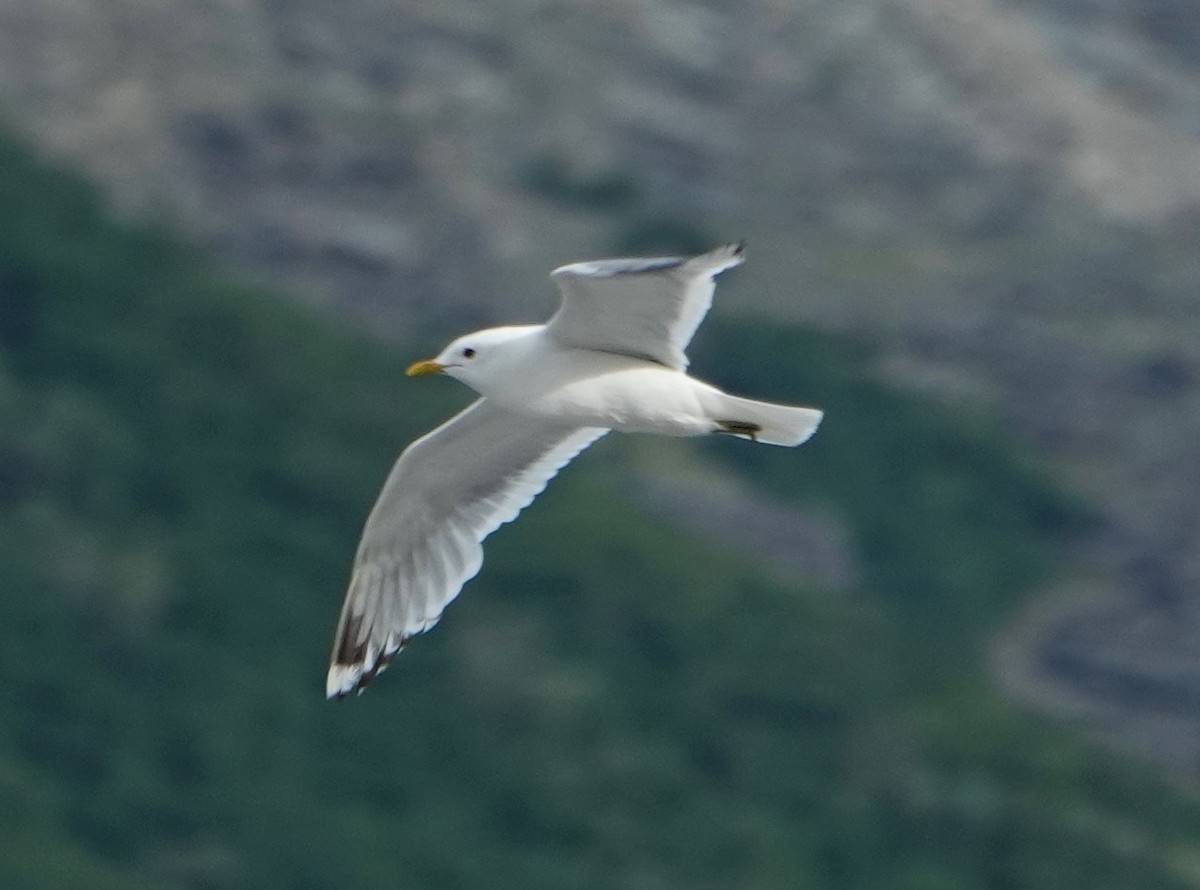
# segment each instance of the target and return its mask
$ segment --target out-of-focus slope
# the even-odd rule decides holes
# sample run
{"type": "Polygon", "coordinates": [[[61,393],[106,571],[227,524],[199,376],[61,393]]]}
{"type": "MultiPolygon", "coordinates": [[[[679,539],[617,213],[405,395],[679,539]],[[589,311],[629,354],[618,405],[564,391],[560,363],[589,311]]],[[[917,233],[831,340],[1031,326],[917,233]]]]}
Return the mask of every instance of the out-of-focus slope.
{"type": "Polygon", "coordinates": [[[322,696],[327,643],[362,517],[398,448],[468,398],[452,381],[405,381],[400,353],[333,329],[315,314],[221,280],[166,238],[113,223],[89,191],[0,140],[0,280],[0,820],[0,886],[30,890],[436,886],[577,890],[628,886],[908,888],[1106,890],[1183,890],[1196,887],[1198,805],[1133,765],[1000,702],[978,668],[979,647],[1000,616],[1045,578],[1059,544],[1080,517],[1041,475],[1030,471],[997,431],[904,395],[864,371],[862,353],[844,342],[775,324],[708,325],[696,365],[752,393],[806,395],[836,410],[804,449],[770,449],[715,436],[698,442],[611,436],[574,462],[518,520],[489,539],[485,571],[365,698],[331,705],[322,696]],[[629,507],[615,490],[637,445],[702,451],[746,486],[769,488],[778,506],[835,517],[862,572],[833,591],[769,569],[744,538],[717,545],[629,507]]]}
{"type": "MultiPolygon", "coordinates": [[[[408,330],[421,321],[445,332],[481,320],[543,317],[553,301],[544,269],[602,252],[644,251],[748,236],[753,260],[722,288],[717,310],[810,322],[873,339],[889,376],[955,404],[992,410],[1104,514],[1108,529],[1081,558],[1146,626],[1172,629],[1121,642],[1121,657],[1156,684],[1155,652],[1193,659],[1200,648],[1200,507],[1185,472],[1200,463],[1200,259],[1197,255],[1200,109],[1200,7],[1188,0],[808,0],[762,0],[734,5],[620,0],[583,6],[544,2],[245,0],[241,2],[19,0],[0,8],[0,107],[40,147],[89,171],[127,213],[182,227],[234,263],[380,331],[408,330]]],[[[1112,644],[1111,624],[1082,621],[1085,656],[1112,644]]]]}
{"type": "Polygon", "coordinates": [[[488,302],[481,264],[594,251],[598,222],[559,235],[529,203],[523,175],[541,161],[561,161],[570,175],[627,177],[644,211],[703,220],[711,227],[804,234],[809,227],[906,245],[919,233],[937,241],[968,228],[1037,230],[1043,215],[1156,224],[1195,203],[1200,191],[1195,106],[1181,107],[1154,62],[1124,66],[1126,87],[1116,90],[1064,50],[1028,14],[987,0],[858,0],[846,3],[757,3],[721,10],[698,4],[613,2],[578,10],[540,3],[347,2],[144,3],[118,0],[109,4],[18,2],[0,13],[0,97],[9,114],[43,146],[88,168],[122,205],[143,213],[166,212],[237,259],[350,302],[426,306],[443,298],[463,307],[488,302]]]}

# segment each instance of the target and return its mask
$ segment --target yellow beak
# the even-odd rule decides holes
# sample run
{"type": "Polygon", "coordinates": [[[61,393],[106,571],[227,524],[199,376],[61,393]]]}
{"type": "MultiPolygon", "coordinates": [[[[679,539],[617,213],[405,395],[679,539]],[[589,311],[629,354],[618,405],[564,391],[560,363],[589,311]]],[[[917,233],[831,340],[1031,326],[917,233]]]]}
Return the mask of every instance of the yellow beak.
{"type": "Polygon", "coordinates": [[[444,366],[432,360],[423,360],[415,363],[408,367],[406,371],[406,375],[411,377],[431,375],[440,373],[444,370],[444,366]]]}

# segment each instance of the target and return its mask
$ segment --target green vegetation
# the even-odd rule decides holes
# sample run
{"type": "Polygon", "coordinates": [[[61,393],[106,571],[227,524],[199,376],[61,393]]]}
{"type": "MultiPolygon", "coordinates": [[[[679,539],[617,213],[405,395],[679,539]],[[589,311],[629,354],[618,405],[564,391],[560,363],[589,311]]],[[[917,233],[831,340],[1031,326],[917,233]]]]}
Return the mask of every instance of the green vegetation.
{"type": "Polygon", "coordinates": [[[632,179],[626,175],[615,173],[600,173],[586,174],[574,170],[562,159],[553,155],[542,155],[528,162],[519,177],[527,189],[561,205],[592,211],[613,211],[625,209],[637,203],[637,188],[632,179]]]}
{"type": "Polygon", "coordinates": [[[609,171],[586,172],[576,169],[557,155],[547,154],[537,157],[522,166],[515,176],[527,191],[561,210],[606,216],[613,222],[612,255],[672,255],[682,253],[698,253],[711,248],[714,238],[694,223],[657,209],[640,191],[634,178],[623,172],[609,171]]]}
{"type": "Polygon", "coordinates": [[[1056,539],[1082,519],[986,427],[907,400],[853,371],[866,364],[843,344],[799,332],[713,324],[698,347],[699,369],[751,393],[802,394],[832,411],[822,434],[801,452],[781,452],[725,440],[696,443],[783,498],[814,500],[843,518],[865,563],[864,593],[788,589],[736,554],[723,554],[632,510],[613,496],[603,470],[623,446],[614,436],[583,457],[517,523],[494,536],[485,569],[434,633],[418,641],[364,698],[337,705],[322,700],[326,650],[360,523],[396,450],[467,397],[450,383],[405,383],[405,354],[329,329],[287,304],[222,282],[167,239],[110,223],[88,189],[3,143],[0,159],[0,563],[0,886],[23,888],[655,888],[885,888],[936,890],[1183,888],[1200,884],[1200,808],[1145,773],[1004,708],[976,668],[984,634],[1046,571],[1056,539]],[[718,365],[716,355],[755,359],[718,365]]]}
{"type": "Polygon", "coordinates": [[[711,339],[703,334],[693,353],[698,363],[716,363],[718,355],[742,357],[719,369],[714,378],[727,389],[786,400],[801,390],[807,400],[826,409],[827,416],[802,465],[786,452],[708,447],[767,490],[798,500],[817,500],[850,518],[866,572],[865,587],[887,601],[890,615],[930,643],[959,650],[965,643],[973,657],[987,632],[1050,566],[1054,548],[1091,521],[1082,506],[1050,488],[1048,482],[1017,456],[999,428],[981,416],[956,416],[894,392],[861,372],[872,363],[866,350],[803,331],[726,323],[711,339]]]}

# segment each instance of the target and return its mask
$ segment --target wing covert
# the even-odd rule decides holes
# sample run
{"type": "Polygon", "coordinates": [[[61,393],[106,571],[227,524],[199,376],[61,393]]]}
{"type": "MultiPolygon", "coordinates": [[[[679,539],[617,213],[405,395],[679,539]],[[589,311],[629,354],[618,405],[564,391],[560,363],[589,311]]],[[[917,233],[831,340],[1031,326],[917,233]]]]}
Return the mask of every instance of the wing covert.
{"type": "Polygon", "coordinates": [[[636,356],[683,371],[688,364],[684,351],[711,305],[717,274],[742,262],[742,244],[731,244],[692,258],[615,259],[569,264],[551,272],[562,294],[562,305],[547,325],[547,333],[566,345],[636,356]]]}

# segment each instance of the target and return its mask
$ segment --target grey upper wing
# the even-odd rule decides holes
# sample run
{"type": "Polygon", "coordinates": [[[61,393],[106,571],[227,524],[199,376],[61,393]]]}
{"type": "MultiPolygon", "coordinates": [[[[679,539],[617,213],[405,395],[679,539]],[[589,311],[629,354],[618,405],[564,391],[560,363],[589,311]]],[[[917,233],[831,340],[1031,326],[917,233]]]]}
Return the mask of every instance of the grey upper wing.
{"type": "Polygon", "coordinates": [[[692,258],[619,259],[577,263],[558,268],[551,273],[562,293],[562,305],[547,325],[547,333],[565,345],[635,356],[681,370],[688,366],[684,350],[711,305],[716,274],[742,262],[742,244],[731,244],[692,258]]]}
{"type": "Polygon", "coordinates": [[[608,430],[575,427],[512,414],[481,398],[455,417],[409,446],[397,460],[365,525],[337,629],[327,681],[327,696],[340,697],[365,688],[412,636],[431,627],[461,588],[482,567],[482,540],[502,524],[513,520],[542,490],[559,469],[608,430]]]}

